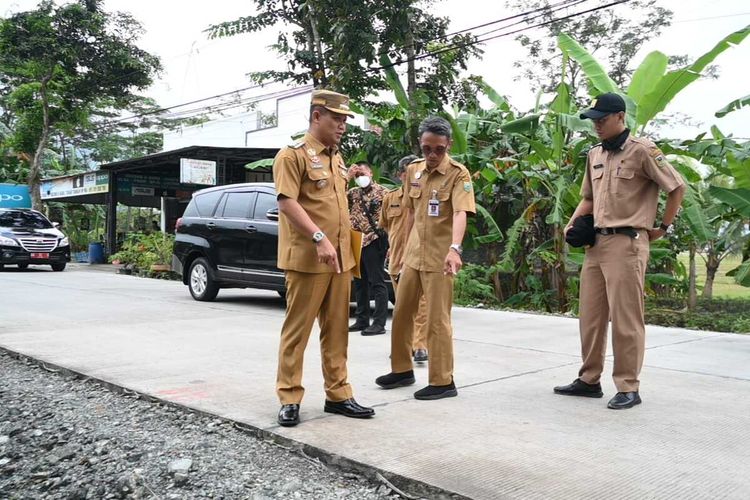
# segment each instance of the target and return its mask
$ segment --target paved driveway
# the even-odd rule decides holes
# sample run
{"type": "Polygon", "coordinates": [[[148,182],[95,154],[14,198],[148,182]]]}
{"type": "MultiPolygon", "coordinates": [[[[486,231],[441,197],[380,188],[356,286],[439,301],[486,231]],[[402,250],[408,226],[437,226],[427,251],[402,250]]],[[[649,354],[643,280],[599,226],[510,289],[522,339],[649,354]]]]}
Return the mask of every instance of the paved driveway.
{"type": "Polygon", "coordinates": [[[375,377],[388,371],[389,336],[350,336],[350,378],[359,402],[376,406],[377,417],[367,422],[322,413],[323,393],[318,342],[315,331],[308,346],[304,381],[307,388],[300,427],[287,429],[276,426],[275,365],[284,305],[275,293],[249,290],[222,290],[216,303],[195,303],[182,283],[121,276],[106,272],[93,272],[86,266],[74,266],[62,273],[6,270],[0,274],[0,346],[126,387],[253,425],[350,459],[473,498],[563,499],[602,498],[750,499],[750,336],[648,327],[646,361],[642,376],[642,406],[624,412],[606,410],[606,400],[616,392],[609,376],[602,379],[606,397],[600,400],[554,396],[551,387],[575,379],[579,361],[576,319],[457,308],[454,312],[458,397],[440,401],[415,401],[411,392],[427,383],[427,367],[417,367],[417,386],[384,392],[374,384],[375,377]]]}

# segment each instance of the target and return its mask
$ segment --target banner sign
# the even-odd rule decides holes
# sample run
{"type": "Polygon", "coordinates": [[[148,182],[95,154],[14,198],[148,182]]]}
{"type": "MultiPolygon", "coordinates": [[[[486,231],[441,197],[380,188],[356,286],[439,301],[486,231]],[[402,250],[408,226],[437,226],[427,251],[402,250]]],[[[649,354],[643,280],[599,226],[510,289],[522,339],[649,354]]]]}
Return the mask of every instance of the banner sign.
{"type": "Polygon", "coordinates": [[[43,180],[40,187],[41,197],[43,200],[108,192],[109,186],[109,176],[108,172],[97,171],[63,177],[43,180]]]}
{"type": "Polygon", "coordinates": [[[24,185],[10,184],[0,184],[0,208],[31,208],[32,205],[28,186],[24,185]]]}
{"type": "Polygon", "coordinates": [[[209,185],[212,186],[216,185],[216,162],[214,161],[180,158],[180,182],[187,184],[209,185]]]}

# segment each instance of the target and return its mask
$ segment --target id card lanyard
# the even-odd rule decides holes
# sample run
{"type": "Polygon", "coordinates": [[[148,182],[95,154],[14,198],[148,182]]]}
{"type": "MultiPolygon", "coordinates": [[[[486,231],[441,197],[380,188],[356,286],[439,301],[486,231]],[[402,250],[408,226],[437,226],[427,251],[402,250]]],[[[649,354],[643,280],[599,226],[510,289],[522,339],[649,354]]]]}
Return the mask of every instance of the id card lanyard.
{"type": "Polygon", "coordinates": [[[437,190],[433,190],[432,195],[428,202],[428,216],[436,217],[439,216],[439,207],[440,203],[437,197],[437,190]]]}

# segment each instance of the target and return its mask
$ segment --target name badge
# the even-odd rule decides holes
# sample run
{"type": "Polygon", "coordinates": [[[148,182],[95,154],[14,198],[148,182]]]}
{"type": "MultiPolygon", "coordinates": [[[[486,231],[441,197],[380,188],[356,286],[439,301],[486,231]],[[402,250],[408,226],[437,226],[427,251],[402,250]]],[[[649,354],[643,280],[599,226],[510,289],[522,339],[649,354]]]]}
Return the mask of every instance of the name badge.
{"type": "Polygon", "coordinates": [[[437,191],[433,190],[432,194],[432,198],[428,202],[428,216],[435,217],[439,216],[439,207],[440,203],[437,197],[437,191]]]}

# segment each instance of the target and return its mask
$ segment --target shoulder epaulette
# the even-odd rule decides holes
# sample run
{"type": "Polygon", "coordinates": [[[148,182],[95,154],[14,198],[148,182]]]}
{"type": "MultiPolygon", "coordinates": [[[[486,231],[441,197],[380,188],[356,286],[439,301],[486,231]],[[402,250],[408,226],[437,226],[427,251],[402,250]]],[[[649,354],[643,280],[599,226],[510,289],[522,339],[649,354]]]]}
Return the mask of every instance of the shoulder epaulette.
{"type": "Polygon", "coordinates": [[[289,145],[289,147],[293,149],[297,149],[301,148],[305,144],[304,140],[299,140],[289,145]]]}

